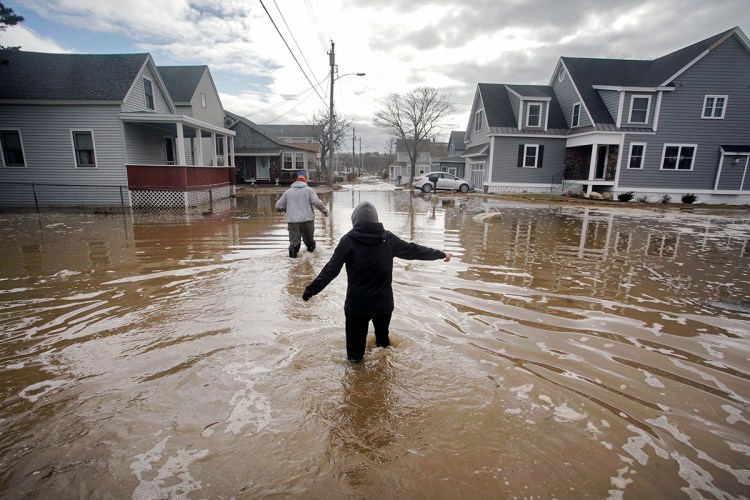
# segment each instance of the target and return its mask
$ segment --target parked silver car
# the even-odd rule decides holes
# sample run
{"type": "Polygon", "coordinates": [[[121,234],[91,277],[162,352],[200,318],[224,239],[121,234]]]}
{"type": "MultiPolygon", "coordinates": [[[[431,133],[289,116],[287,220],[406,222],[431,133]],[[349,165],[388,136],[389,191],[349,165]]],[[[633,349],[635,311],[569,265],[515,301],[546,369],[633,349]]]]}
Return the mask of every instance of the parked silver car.
{"type": "Polygon", "coordinates": [[[448,190],[459,191],[463,193],[473,190],[473,186],[466,180],[445,172],[430,172],[414,178],[412,185],[413,187],[422,191],[428,193],[434,190],[448,190]]]}

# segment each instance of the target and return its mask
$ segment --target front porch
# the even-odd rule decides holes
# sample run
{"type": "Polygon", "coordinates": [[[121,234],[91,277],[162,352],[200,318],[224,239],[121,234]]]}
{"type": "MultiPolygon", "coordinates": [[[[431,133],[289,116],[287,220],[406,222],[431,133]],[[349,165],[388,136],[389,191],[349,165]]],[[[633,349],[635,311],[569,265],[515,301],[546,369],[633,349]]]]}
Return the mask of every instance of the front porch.
{"type": "Polygon", "coordinates": [[[553,178],[551,191],[558,190],[562,193],[573,189],[584,190],[587,196],[596,191],[601,193],[611,191],[615,185],[617,174],[617,168],[620,161],[620,144],[606,144],[597,143],[567,147],[563,171],[559,173],[553,178]]]}

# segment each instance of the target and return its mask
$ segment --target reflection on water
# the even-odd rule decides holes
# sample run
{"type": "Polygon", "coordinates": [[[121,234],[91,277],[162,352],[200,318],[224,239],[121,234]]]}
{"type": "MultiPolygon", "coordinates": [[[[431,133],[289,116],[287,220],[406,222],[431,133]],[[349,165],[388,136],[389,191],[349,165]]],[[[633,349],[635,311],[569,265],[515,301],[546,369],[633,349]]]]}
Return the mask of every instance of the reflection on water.
{"type": "Polygon", "coordinates": [[[429,196],[400,191],[361,188],[321,195],[332,214],[316,220],[317,251],[288,259],[286,223],[274,207],[278,194],[241,197],[211,214],[175,217],[0,214],[0,401],[0,495],[4,497],[250,498],[274,495],[312,497],[503,497],[611,498],[630,497],[741,498],[750,490],[750,347],[750,215],[745,211],[676,213],[510,204],[475,196],[433,208],[429,196]],[[305,304],[301,292],[325,264],[339,238],[351,228],[350,211],[364,199],[376,205],[385,227],[403,238],[454,252],[452,263],[397,260],[394,267],[395,312],[391,325],[392,349],[374,348],[372,337],[363,365],[346,363],[343,329],[345,271],[321,294],[305,304]],[[500,221],[479,224],[472,217],[482,211],[501,211],[500,221]]]}

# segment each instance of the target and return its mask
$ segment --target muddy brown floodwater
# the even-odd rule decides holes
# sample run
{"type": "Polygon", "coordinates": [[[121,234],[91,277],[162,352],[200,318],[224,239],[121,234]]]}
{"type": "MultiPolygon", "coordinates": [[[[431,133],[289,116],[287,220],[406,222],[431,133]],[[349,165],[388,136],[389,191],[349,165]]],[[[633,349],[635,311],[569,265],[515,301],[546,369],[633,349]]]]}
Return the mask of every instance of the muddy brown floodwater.
{"type": "Polygon", "coordinates": [[[750,490],[750,212],[702,210],[686,213],[512,204],[475,196],[433,210],[429,197],[375,185],[321,195],[332,216],[315,220],[319,251],[289,260],[284,219],[272,209],[279,194],[243,195],[207,216],[0,214],[0,497],[5,498],[348,498],[746,498],[750,490]],[[391,325],[392,349],[374,348],[372,334],[364,363],[352,366],[345,359],[343,304],[346,284],[345,271],[322,293],[305,304],[301,292],[327,261],[338,239],[350,228],[351,208],[364,199],[376,204],[386,228],[405,239],[455,252],[451,263],[395,261],[394,272],[395,314],[391,325]],[[501,220],[483,224],[472,218],[481,211],[500,211],[501,220]]]}

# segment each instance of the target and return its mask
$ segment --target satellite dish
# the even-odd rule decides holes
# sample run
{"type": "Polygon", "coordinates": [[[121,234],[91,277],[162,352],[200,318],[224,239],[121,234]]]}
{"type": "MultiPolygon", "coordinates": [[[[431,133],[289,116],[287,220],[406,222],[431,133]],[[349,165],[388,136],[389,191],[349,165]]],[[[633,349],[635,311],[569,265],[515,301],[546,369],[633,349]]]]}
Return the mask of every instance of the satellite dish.
{"type": "Polygon", "coordinates": [[[227,128],[231,126],[233,121],[230,117],[225,117],[224,122],[225,127],[227,128]]]}

